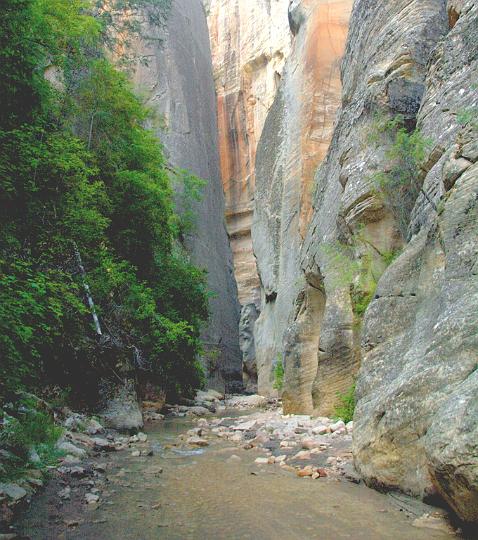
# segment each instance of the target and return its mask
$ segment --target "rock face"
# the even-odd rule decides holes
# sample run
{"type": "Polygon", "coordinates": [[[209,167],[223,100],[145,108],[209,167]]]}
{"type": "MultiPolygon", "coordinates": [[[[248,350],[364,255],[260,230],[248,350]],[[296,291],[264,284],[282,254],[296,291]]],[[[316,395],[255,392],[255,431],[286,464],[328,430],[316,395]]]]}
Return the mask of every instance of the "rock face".
{"type": "Polygon", "coordinates": [[[209,0],[206,4],[211,41],[218,108],[219,143],[222,177],[226,199],[226,220],[234,257],[235,272],[239,291],[239,302],[244,306],[253,302],[259,307],[259,282],[252,247],[251,235],[252,213],[255,185],[255,174],[254,169],[257,144],[259,140],[267,113],[274,99],[289,49],[291,37],[287,18],[288,0],[261,1],[251,0],[209,0]]]}
{"type": "MultiPolygon", "coordinates": [[[[355,466],[369,485],[402,490],[422,497],[440,494],[465,521],[478,522],[477,384],[478,242],[478,95],[474,86],[478,78],[478,5],[473,0],[403,0],[387,1],[355,0],[341,73],[343,99],[332,131],[340,86],[332,55],[325,55],[327,36],[345,33],[350,2],[292,2],[288,15],[295,39],[274,104],[266,120],[257,153],[255,207],[252,234],[261,284],[262,311],[254,329],[260,393],[271,393],[273,364],[281,360],[286,365],[283,396],[284,412],[332,414],[339,393],[349,389],[358,373],[354,425],[355,466]],[[390,149],[396,140],[390,129],[376,132],[382,120],[398,116],[410,132],[417,125],[426,144],[415,174],[420,187],[408,213],[399,216],[377,187],[376,174],[392,170],[390,149]],[[370,301],[361,301],[359,285],[366,269],[374,283],[370,301]],[[330,93],[316,82],[333,80],[330,93]],[[328,31],[321,33],[321,20],[328,31]]],[[[333,37],[330,50],[339,51],[333,37]]]]}
{"type": "Polygon", "coordinates": [[[224,391],[224,385],[238,388],[242,378],[241,356],[238,337],[239,309],[231,252],[224,224],[224,199],[219,166],[215,95],[207,23],[204,9],[200,0],[173,0],[170,13],[166,16],[164,28],[154,26],[146,29],[144,34],[162,41],[146,39],[138,45],[139,54],[147,58],[147,65],[139,65],[135,74],[135,83],[140,92],[147,95],[149,105],[158,113],[164,125],[157,130],[171,164],[181,169],[186,169],[207,181],[202,201],[195,205],[196,220],[194,232],[186,240],[188,250],[194,263],[208,270],[208,285],[213,294],[210,303],[211,320],[203,335],[207,350],[205,365],[208,371],[209,385],[224,391]]]}
{"type": "Polygon", "coordinates": [[[352,5],[351,0],[293,2],[290,7],[289,17],[295,37],[277,96],[266,121],[257,152],[254,221],[252,230],[254,247],[261,283],[261,314],[255,326],[255,339],[258,368],[259,394],[273,393],[273,366],[279,361],[284,361],[286,386],[283,396],[285,412],[312,412],[311,386],[317,370],[318,325],[325,308],[325,297],[318,284],[313,282],[308,287],[300,269],[300,255],[302,242],[310,219],[314,174],[317,166],[324,158],[331,140],[336,112],[340,104],[340,60],[344,50],[349,16],[352,5]]]}
{"type": "Polygon", "coordinates": [[[396,487],[420,495],[437,491],[464,520],[478,523],[478,434],[477,429],[478,391],[477,353],[478,349],[477,319],[478,307],[478,127],[477,117],[478,95],[472,84],[478,77],[478,7],[474,1],[449,2],[446,10],[443,2],[428,3],[426,12],[431,6],[442,21],[441,39],[433,52],[427,71],[424,96],[418,116],[418,126],[433,143],[428,152],[423,190],[438,204],[438,213],[421,197],[415,205],[411,229],[414,235],[401,256],[386,272],[380,282],[376,297],[367,312],[362,340],[363,358],[358,383],[354,438],[356,466],[370,483],[396,487]]]}

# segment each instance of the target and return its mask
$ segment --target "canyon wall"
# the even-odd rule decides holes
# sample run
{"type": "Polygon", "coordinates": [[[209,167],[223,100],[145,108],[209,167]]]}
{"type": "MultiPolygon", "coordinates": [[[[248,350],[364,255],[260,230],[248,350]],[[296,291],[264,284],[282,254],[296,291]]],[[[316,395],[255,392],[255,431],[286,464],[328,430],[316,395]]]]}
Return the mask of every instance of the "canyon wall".
{"type": "Polygon", "coordinates": [[[252,236],[261,285],[261,313],[255,325],[255,345],[260,393],[273,393],[274,364],[282,360],[285,370],[283,402],[285,412],[332,415],[339,396],[357,383],[354,431],[354,454],[357,469],[370,485],[401,490],[424,497],[441,495],[465,521],[478,521],[478,437],[476,420],[478,408],[478,285],[477,270],[478,252],[477,89],[478,7],[475,0],[355,0],[341,73],[341,106],[333,123],[340,100],[338,67],[343,42],[330,44],[331,36],[347,29],[347,16],[353,2],[291,2],[290,25],[296,35],[273,106],[266,120],[257,151],[255,203],[252,236]],[[406,197],[394,207],[384,189],[383,175],[396,174],[397,144],[405,145],[405,158],[420,157],[407,193],[417,191],[409,210],[406,197]],[[320,32],[320,10],[327,10],[325,32],[320,32]],[[336,53],[336,66],[333,54],[322,56],[328,47],[336,53]],[[399,125],[389,121],[400,115],[399,125]]]}
{"type": "Polygon", "coordinates": [[[206,0],[205,5],[208,16],[217,97],[219,142],[221,171],[226,201],[226,223],[231,243],[240,303],[243,307],[240,329],[246,389],[252,391],[257,390],[257,378],[253,331],[254,324],[260,304],[260,285],[252,247],[251,230],[253,205],[255,190],[255,164],[257,144],[261,135],[265,119],[275,97],[286,59],[289,53],[292,34],[289,29],[288,14],[289,0],[206,0]]]}
{"type": "Polygon", "coordinates": [[[311,387],[317,368],[318,329],[315,319],[319,319],[324,309],[324,297],[321,291],[313,285],[309,288],[300,269],[301,245],[311,217],[311,205],[315,170],[325,156],[332,137],[336,112],[340,104],[341,89],[340,78],[340,62],[344,51],[352,0],[307,1],[292,3],[289,10],[291,29],[295,35],[292,48],[275,101],[267,118],[258,147],[256,165],[256,185],[252,234],[261,285],[261,313],[255,327],[256,352],[258,368],[259,393],[273,394],[274,367],[277,362],[284,361],[286,386],[283,396],[285,412],[312,412],[311,387]],[[291,380],[301,397],[293,395],[291,380]]]}
{"type": "MultiPolygon", "coordinates": [[[[430,13],[429,23],[423,26],[423,34],[439,41],[435,48],[429,49],[418,126],[425,137],[431,141],[426,154],[422,173],[425,196],[419,197],[413,210],[410,228],[411,238],[400,257],[390,266],[381,279],[374,299],[366,314],[362,336],[362,366],[358,377],[354,438],[356,466],[370,484],[398,488],[422,496],[440,494],[464,520],[478,522],[478,164],[478,4],[473,0],[444,2],[416,2],[415,11],[421,14],[430,13]]],[[[412,17],[409,28],[416,28],[417,17],[412,17]]]]}
{"type": "Polygon", "coordinates": [[[187,237],[185,242],[193,262],[208,271],[208,285],[212,295],[210,301],[211,319],[202,336],[206,346],[205,364],[210,386],[224,391],[224,385],[232,389],[238,388],[242,380],[242,359],[239,347],[239,307],[230,246],[224,223],[225,205],[220,173],[216,116],[216,105],[207,20],[201,0],[173,0],[171,10],[165,18],[165,25],[147,25],[142,32],[144,38],[136,45],[138,54],[147,61],[139,63],[135,72],[135,84],[141,94],[146,95],[148,105],[159,115],[155,128],[164,146],[167,157],[172,166],[188,170],[207,181],[202,200],[194,205],[196,220],[194,231],[187,237]]]}

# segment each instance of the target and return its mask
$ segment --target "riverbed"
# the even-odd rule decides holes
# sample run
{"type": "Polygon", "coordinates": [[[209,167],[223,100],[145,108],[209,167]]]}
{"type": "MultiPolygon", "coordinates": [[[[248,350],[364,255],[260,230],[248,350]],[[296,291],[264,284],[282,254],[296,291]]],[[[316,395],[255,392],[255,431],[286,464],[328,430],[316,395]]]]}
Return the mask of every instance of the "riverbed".
{"type": "Polygon", "coordinates": [[[35,499],[17,524],[17,528],[23,536],[35,540],[57,539],[138,540],[169,539],[173,540],[248,539],[270,540],[339,539],[367,540],[382,539],[444,540],[454,537],[445,531],[414,527],[414,516],[410,516],[390,497],[353,483],[331,479],[315,481],[310,478],[300,478],[276,466],[258,466],[255,462],[258,453],[233,446],[229,442],[218,439],[205,448],[184,449],[175,445],[179,436],[195,425],[192,419],[172,418],[148,426],[146,430],[153,455],[136,457],[130,450],[99,455],[94,460],[94,476],[71,481],[71,500],[61,500],[58,494],[65,486],[65,479],[55,478],[35,499]],[[100,495],[99,504],[84,504],[85,493],[92,490],[100,495]]]}

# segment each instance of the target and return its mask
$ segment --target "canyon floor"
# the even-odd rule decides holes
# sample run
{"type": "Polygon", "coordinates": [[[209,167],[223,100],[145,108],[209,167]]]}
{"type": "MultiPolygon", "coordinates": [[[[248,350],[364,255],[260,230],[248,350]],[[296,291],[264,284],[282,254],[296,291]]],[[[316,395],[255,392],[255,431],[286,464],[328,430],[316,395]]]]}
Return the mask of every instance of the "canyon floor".
{"type": "Polygon", "coordinates": [[[111,438],[110,451],[93,451],[86,461],[63,467],[34,500],[15,525],[20,537],[35,540],[58,539],[104,539],[145,540],[162,538],[199,540],[210,539],[390,539],[443,540],[455,537],[441,511],[399,495],[383,495],[358,483],[350,468],[350,435],[342,425],[332,425],[325,419],[316,420],[305,417],[282,416],[280,408],[266,410],[227,410],[206,417],[182,416],[184,412],[173,411],[173,415],[146,425],[146,435],[111,438]]]}

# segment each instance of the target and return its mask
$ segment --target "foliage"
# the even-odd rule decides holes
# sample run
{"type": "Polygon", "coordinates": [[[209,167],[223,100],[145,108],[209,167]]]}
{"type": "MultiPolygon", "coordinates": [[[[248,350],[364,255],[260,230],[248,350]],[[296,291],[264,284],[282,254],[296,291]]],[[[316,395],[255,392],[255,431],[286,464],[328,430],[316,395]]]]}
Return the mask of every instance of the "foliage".
{"type": "Polygon", "coordinates": [[[276,362],[274,368],[273,375],[274,373],[274,379],[273,388],[279,391],[280,393],[283,389],[284,383],[284,368],[283,361],[281,357],[279,357],[276,362]]]}
{"type": "Polygon", "coordinates": [[[418,128],[411,131],[407,128],[403,116],[399,115],[391,119],[377,119],[372,137],[376,140],[380,134],[385,134],[392,138],[392,145],[387,149],[386,154],[389,164],[386,170],[376,173],[373,178],[379,191],[383,196],[386,204],[396,219],[400,230],[405,239],[408,234],[408,228],[412,211],[418,197],[420,193],[436,211],[436,206],[423,189],[420,173],[420,164],[424,161],[428,149],[433,143],[424,137],[418,128]]]}
{"type": "Polygon", "coordinates": [[[357,323],[360,322],[375,294],[379,279],[385,270],[395,259],[399,255],[399,250],[387,251],[381,251],[368,239],[363,229],[359,229],[352,237],[350,245],[339,242],[325,245],[321,248],[328,261],[330,271],[332,288],[343,289],[349,288],[352,302],[352,309],[357,323]]]}
{"type": "Polygon", "coordinates": [[[61,454],[56,448],[56,444],[63,430],[55,424],[52,417],[48,411],[38,409],[37,404],[27,399],[23,399],[16,404],[15,408],[4,413],[3,426],[0,432],[0,446],[6,454],[7,458],[2,459],[3,469],[0,473],[0,481],[11,480],[22,475],[25,469],[33,467],[43,469],[48,466],[54,464],[61,454]],[[33,462],[31,460],[32,452],[37,455],[37,459],[33,462]]]}
{"type": "MultiPolygon", "coordinates": [[[[191,264],[180,245],[179,219],[174,210],[173,193],[161,145],[152,132],[143,127],[151,114],[134,93],[128,79],[107,60],[101,51],[108,22],[90,0],[5,0],[0,25],[0,90],[2,94],[0,132],[0,404],[11,398],[19,388],[32,388],[49,383],[72,388],[72,394],[95,389],[100,378],[113,375],[118,356],[123,353],[134,359],[141,378],[152,378],[171,394],[190,393],[202,384],[204,376],[197,360],[202,348],[199,336],[202,322],[209,317],[205,273],[191,264]],[[102,344],[96,341],[91,316],[83,295],[86,278],[103,326],[117,351],[107,355],[102,344]],[[45,69],[53,66],[59,76],[52,84],[44,77],[45,69]],[[81,271],[74,251],[79,250],[86,274],[81,271]]],[[[188,175],[183,191],[197,199],[200,183],[188,175]]],[[[139,8],[142,0],[109,3],[121,9],[139,8]]]]}
{"type": "Polygon", "coordinates": [[[354,412],[355,408],[355,383],[344,393],[337,393],[338,403],[334,409],[333,418],[336,420],[342,419],[341,420],[346,423],[353,421],[354,412]]]}

